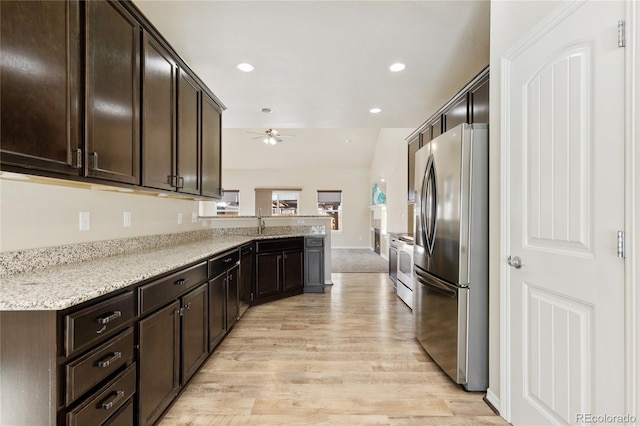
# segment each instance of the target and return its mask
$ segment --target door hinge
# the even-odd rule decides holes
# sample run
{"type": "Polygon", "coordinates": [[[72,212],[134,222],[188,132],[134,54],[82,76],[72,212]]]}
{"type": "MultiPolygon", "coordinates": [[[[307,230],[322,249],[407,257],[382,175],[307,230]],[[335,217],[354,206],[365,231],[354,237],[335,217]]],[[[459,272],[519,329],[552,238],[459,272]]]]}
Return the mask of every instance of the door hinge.
{"type": "Polygon", "coordinates": [[[618,47],[625,47],[625,21],[623,20],[619,20],[618,23],[618,47]]]}
{"type": "Polygon", "coordinates": [[[617,257],[620,258],[625,258],[625,235],[624,231],[618,231],[617,234],[617,257]]]}

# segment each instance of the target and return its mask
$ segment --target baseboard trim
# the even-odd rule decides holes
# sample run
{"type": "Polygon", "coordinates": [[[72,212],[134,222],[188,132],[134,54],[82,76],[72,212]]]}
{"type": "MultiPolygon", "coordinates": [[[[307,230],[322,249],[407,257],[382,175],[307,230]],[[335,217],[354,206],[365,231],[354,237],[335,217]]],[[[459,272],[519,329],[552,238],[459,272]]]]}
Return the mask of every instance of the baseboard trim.
{"type": "Polygon", "coordinates": [[[489,389],[488,389],[486,394],[484,398],[483,399],[487,404],[496,414],[500,415],[500,401],[493,392],[489,389]]]}

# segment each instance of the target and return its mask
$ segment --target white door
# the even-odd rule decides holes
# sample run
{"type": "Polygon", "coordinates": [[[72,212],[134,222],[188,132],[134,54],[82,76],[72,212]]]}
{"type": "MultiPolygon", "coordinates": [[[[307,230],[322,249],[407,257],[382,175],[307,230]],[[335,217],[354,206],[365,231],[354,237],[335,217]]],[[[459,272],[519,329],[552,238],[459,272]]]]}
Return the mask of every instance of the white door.
{"type": "Polygon", "coordinates": [[[586,415],[624,415],[624,260],[617,257],[617,233],[624,226],[624,49],[617,46],[617,22],[624,17],[624,2],[590,1],[563,7],[567,16],[548,25],[503,61],[505,97],[502,112],[508,156],[508,255],[521,258],[522,266],[508,268],[508,350],[511,420],[514,425],[576,424],[586,421],[586,415]]]}

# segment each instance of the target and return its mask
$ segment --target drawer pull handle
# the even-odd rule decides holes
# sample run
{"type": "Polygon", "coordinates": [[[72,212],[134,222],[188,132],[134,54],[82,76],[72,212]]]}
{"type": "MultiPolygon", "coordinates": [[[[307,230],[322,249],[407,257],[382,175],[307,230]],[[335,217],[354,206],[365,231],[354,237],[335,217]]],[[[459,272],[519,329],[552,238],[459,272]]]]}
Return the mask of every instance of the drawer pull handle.
{"type": "Polygon", "coordinates": [[[232,258],[228,258],[223,260],[224,263],[228,263],[232,261],[232,258]]]}
{"type": "Polygon", "coordinates": [[[189,280],[188,278],[184,278],[182,279],[176,280],[174,284],[180,286],[182,286],[186,284],[189,280]]]}
{"type": "Polygon", "coordinates": [[[106,324],[122,316],[122,312],[117,310],[112,312],[112,314],[105,317],[98,318],[97,321],[100,324],[106,324]]]}
{"type": "Polygon", "coordinates": [[[101,368],[105,368],[107,367],[113,362],[121,358],[122,355],[121,352],[114,352],[110,357],[97,363],[97,366],[101,368]]]}
{"type": "Polygon", "coordinates": [[[116,402],[123,398],[125,394],[125,392],[121,390],[118,390],[110,401],[106,402],[104,402],[99,406],[103,409],[108,410],[112,408],[116,402]]]}

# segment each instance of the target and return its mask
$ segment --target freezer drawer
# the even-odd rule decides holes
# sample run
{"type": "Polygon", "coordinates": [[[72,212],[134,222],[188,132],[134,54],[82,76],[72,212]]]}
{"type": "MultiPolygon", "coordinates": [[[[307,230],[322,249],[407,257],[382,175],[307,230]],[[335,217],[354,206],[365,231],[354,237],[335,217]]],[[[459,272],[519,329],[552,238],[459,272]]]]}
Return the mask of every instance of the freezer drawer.
{"type": "Polygon", "coordinates": [[[413,275],[414,289],[414,305],[413,309],[414,329],[417,338],[423,347],[430,356],[457,384],[467,384],[467,326],[468,288],[454,286],[438,279],[416,268],[413,275]]]}

